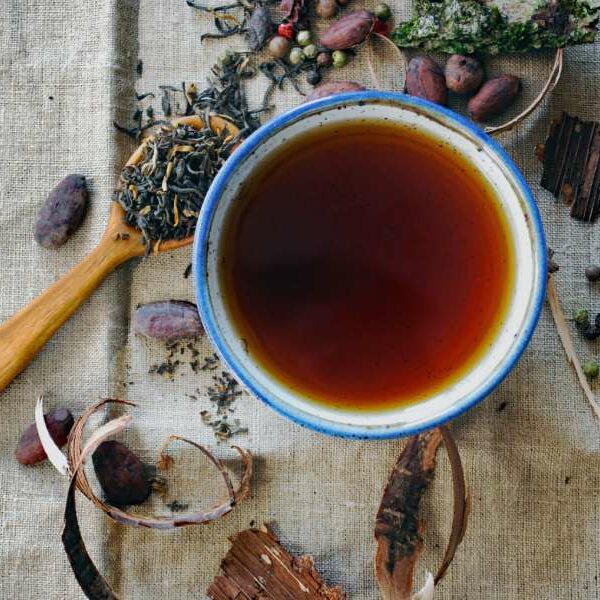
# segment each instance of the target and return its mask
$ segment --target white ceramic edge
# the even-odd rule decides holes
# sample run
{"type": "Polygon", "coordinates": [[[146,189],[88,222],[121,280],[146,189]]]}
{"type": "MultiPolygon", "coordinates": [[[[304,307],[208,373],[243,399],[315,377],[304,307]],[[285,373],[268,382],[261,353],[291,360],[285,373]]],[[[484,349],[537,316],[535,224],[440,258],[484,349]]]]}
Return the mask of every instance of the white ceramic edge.
{"type": "Polygon", "coordinates": [[[481,400],[506,376],[527,344],[538,318],[545,291],[546,269],[546,249],[540,217],[530,192],[518,170],[503,150],[475,125],[446,109],[402,94],[370,91],[325,98],[287,112],[259,129],[238,148],[216,177],[204,201],[194,247],[196,293],[200,312],[206,330],[222,358],[235,375],[256,395],[274,409],[301,424],[329,434],[365,438],[378,438],[408,435],[437,425],[455,417],[481,400]],[[516,267],[514,293],[504,324],[482,360],[455,384],[426,400],[385,412],[371,413],[336,410],[306,399],[288,389],[262,369],[246,351],[223,305],[218,276],[218,250],[221,228],[231,201],[235,198],[246,174],[287,139],[305,130],[308,123],[345,122],[349,114],[363,118],[391,119],[400,115],[404,125],[418,127],[444,142],[449,143],[477,166],[496,190],[512,230],[516,267]]]}

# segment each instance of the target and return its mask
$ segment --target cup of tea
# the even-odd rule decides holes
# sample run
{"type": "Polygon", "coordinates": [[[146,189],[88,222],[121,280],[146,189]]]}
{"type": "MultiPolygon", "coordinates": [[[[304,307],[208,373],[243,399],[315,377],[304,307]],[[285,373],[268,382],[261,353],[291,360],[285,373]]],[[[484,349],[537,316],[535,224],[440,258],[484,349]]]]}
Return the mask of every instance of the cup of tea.
{"type": "Polygon", "coordinates": [[[215,178],[202,207],[194,248],[196,294],[200,313],[208,336],[232,373],[258,398],[293,421],[324,433],[357,438],[386,438],[412,434],[441,424],[468,410],[489,394],[511,370],[527,344],[537,323],[546,289],[546,246],[540,217],[528,185],[504,150],[480,129],[448,109],[399,93],[367,91],[324,98],[301,106],[271,120],[241,144],[215,178]]]}

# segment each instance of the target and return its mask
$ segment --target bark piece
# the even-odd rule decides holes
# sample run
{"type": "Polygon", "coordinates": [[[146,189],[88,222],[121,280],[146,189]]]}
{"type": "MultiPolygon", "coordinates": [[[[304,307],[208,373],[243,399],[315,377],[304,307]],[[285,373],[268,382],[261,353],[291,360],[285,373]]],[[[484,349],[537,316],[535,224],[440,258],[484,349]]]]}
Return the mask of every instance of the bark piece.
{"type": "Polygon", "coordinates": [[[230,538],[233,545],[221,563],[222,574],[216,577],[208,589],[207,595],[212,600],[250,600],[254,599],[269,600],[280,600],[292,598],[338,600],[345,600],[347,595],[338,587],[330,587],[326,585],[315,568],[313,559],[309,556],[295,557],[282,547],[271,531],[264,525],[259,529],[248,529],[230,538]]]}
{"type": "Polygon", "coordinates": [[[412,596],[413,575],[415,566],[423,547],[423,525],[419,518],[419,510],[421,499],[432,479],[435,466],[436,452],[442,440],[440,430],[434,430],[411,438],[395,465],[383,495],[382,501],[376,517],[375,534],[377,545],[375,564],[376,575],[384,600],[410,600],[412,596]]]}
{"type": "Polygon", "coordinates": [[[600,124],[592,121],[583,121],[564,112],[559,120],[553,121],[548,138],[540,153],[543,164],[542,186],[570,206],[570,213],[573,218],[588,222],[595,221],[600,213],[600,124]]]}

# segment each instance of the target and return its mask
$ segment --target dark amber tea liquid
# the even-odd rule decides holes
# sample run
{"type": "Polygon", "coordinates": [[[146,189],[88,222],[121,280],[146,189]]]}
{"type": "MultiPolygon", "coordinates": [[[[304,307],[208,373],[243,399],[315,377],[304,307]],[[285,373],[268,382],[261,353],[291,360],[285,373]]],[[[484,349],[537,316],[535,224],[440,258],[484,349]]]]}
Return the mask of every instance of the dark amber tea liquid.
{"type": "Polygon", "coordinates": [[[287,387],[311,400],[339,408],[355,410],[386,410],[417,401],[452,383],[468,370],[485,351],[501,327],[513,282],[514,261],[510,237],[496,197],[488,183],[452,149],[412,129],[375,121],[324,127],[285,144],[252,175],[235,202],[236,207],[227,221],[223,244],[221,278],[227,306],[240,337],[245,339],[250,355],[287,387]]]}

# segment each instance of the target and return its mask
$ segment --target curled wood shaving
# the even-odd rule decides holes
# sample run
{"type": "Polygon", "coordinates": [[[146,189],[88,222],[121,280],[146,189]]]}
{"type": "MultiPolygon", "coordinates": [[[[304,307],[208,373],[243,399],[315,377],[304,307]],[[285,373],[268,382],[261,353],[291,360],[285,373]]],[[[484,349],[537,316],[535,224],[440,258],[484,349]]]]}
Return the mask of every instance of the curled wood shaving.
{"type": "Polygon", "coordinates": [[[553,276],[549,274],[547,285],[547,297],[551,312],[556,325],[559,336],[569,362],[576,372],[577,378],[595,418],[600,420],[600,407],[597,402],[594,394],[590,387],[577,356],[570,332],[569,327],[561,307],[556,290],[553,276]]]}
{"type": "Polygon", "coordinates": [[[130,416],[123,416],[107,423],[96,430],[80,453],[78,462],[73,465],[73,475],[68,491],[64,517],[65,521],[62,537],[63,545],[76,578],[82,590],[90,600],[119,600],[110,586],[95,566],[86,549],[81,533],[77,517],[75,495],[77,476],[82,471],[86,460],[104,440],[123,430],[132,420],[130,416]]]}
{"type": "Polygon", "coordinates": [[[47,427],[44,415],[44,410],[43,403],[44,397],[43,394],[37,399],[35,410],[35,421],[38,434],[41,444],[46,454],[48,459],[60,474],[67,476],[71,474],[67,458],[62,451],[53,440],[47,427]]]}
{"type": "Polygon", "coordinates": [[[80,491],[99,508],[118,523],[134,526],[165,530],[173,529],[193,524],[202,524],[212,521],[225,515],[250,494],[250,484],[253,467],[253,462],[251,453],[236,446],[233,447],[240,455],[243,466],[243,475],[238,488],[234,489],[228,474],[222,463],[206,448],[190,440],[177,436],[170,436],[163,446],[163,450],[174,440],[182,441],[198,449],[208,457],[218,470],[222,477],[228,492],[226,499],[210,508],[189,513],[181,513],[171,517],[162,516],[148,517],[131,514],[121,509],[105,503],[96,496],[83,469],[75,469],[75,466],[80,464],[83,455],[82,444],[83,431],[90,416],[106,403],[114,403],[134,405],[126,401],[111,399],[104,399],[89,407],[75,423],[68,444],[68,454],[71,470],[74,474],[75,484],[80,491]]]}
{"type": "Polygon", "coordinates": [[[420,519],[419,513],[421,500],[433,477],[437,450],[443,439],[451,462],[454,491],[454,513],[451,533],[444,559],[433,583],[437,583],[445,573],[465,532],[468,512],[468,504],[464,474],[457,447],[448,429],[444,427],[410,438],[398,460],[388,481],[376,519],[375,534],[377,549],[375,562],[376,575],[384,600],[413,600],[433,597],[432,584],[428,580],[422,590],[416,595],[412,593],[414,570],[423,547],[424,524],[420,519]]]}
{"type": "Polygon", "coordinates": [[[222,574],[216,577],[207,591],[207,596],[212,600],[286,600],[294,598],[304,598],[308,600],[345,600],[346,596],[340,588],[327,586],[315,568],[313,559],[309,556],[294,557],[281,545],[267,526],[263,525],[260,529],[248,529],[230,538],[232,546],[221,563],[222,574]]]}

